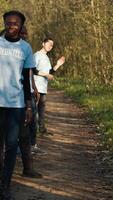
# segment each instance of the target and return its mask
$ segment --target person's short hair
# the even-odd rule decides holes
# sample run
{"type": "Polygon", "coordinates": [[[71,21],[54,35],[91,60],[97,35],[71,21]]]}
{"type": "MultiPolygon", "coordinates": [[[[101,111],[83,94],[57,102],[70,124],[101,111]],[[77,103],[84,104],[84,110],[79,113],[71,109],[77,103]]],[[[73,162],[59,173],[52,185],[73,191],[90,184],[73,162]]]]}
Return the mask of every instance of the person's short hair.
{"type": "Polygon", "coordinates": [[[4,21],[8,16],[17,15],[19,17],[20,17],[22,24],[23,25],[26,19],[24,15],[24,14],[17,10],[13,10],[9,11],[5,13],[4,13],[3,17],[4,21]]]}
{"type": "Polygon", "coordinates": [[[54,41],[54,39],[52,37],[48,36],[49,37],[45,37],[43,40],[43,43],[45,43],[49,41],[49,40],[54,41]]]}

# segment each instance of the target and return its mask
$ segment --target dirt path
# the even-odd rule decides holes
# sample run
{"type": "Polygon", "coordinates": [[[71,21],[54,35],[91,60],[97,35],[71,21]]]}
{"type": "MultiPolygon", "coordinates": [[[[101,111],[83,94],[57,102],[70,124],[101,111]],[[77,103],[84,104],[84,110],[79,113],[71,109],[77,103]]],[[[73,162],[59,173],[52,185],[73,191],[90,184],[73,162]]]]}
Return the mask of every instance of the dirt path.
{"type": "Polygon", "coordinates": [[[19,173],[15,174],[13,183],[14,187],[14,192],[17,200],[109,200],[113,200],[113,193],[111,189],[107,184],[107,180],[100,175],[96,172],[98,167],[97,160],[97,153],[96,146],[97,140],[94,126],[89,119],[85,109],[84,108],[80,108],[76,105],[75,105],[71,99],[64,96],[63,92],[50,89],[48,94],[47,103],[47,110],[46,114],[48,131],[53,134],[46,137],[42,139],[39,139],[39,143],[42,149],[44,149],[48,154],[44,156],[34,156],[34,168],[40,171],[43,175],[43,179],[34,179],[22,178],[20,175],[22,170],[21,165],[21,160],[16,163],[19,165],[19,173]]]}

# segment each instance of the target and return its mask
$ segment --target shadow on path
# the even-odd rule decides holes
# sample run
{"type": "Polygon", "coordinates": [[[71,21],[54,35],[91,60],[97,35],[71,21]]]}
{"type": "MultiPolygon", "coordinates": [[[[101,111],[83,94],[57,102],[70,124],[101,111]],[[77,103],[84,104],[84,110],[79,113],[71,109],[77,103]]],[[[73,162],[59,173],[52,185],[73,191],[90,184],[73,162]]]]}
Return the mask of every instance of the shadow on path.
{"type": "Polygon", "coordinates": [[[34,168],[40,171],[44,175],[43,179],[33,179],[23,178],[20,176],[22,169],[21,159],[18,159],[13,183],[14,187],[14,193],[16,197],[16,200],[109,200],[113,200],[113,193],[111,189],[107,184],[107,180],[97,173],[99,166],[97,163],[97,157],[98,153],[96,149],[97,143],[97,139],[95,126],[89,118],[85,108],[79,107],[69,98],[65,97],[63,91],[58,91],[54,89],[50,89],[48,94],[47,101],[46,115],[48,131],[53,134],[38,140],[39,145],[48,153],[44,156],[34,156],[34,168]]]}

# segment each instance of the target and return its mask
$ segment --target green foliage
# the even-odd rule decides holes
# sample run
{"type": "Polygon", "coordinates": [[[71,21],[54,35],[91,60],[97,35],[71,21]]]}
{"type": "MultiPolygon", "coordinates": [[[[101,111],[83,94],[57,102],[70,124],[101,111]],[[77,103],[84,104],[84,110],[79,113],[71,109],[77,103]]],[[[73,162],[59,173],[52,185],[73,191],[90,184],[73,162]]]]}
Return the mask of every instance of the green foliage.
{"type": "Polygon", "coordinates": [[[3,30],[3,21],[2,16],[4,13],[5,12],[11,8],[10,3],[9,5],[8,1],[4,0],[0,0],[0,20],[1,18],[0,23],[0,30],[3,30]]]}
{"type": "MultiPolygon", "coordinates": [[[[73,78],[73,79],[79,76],[86,82],[90,85],[97,85],[99,84],[112,85],[113,81],[113,29],[113,5],[112,1],[104,0],[73,0],[47,0],[49,1],[43,0],[17,0],[19,1],[11,0],[0,0],[1,6],[0,8],[1,18],[4,11],[11,9],[17,9],[23,12],[26,16],[26,23],[29,35],[29,39],[32,44],[34,51],[40,48],[42,39],[46,35],[51,33],[55,40],[55,46],[54,51],[52,55],[54,62],[61,54],[65,55],[66,59],[65,68],[64,66],[59,74],[65,77],[73,78]]],[[[0,25],[2,27],[2,19],[0,25]]]]}
{"type": "Polygon", "coordinates": [[[59,74],[65,77],[69,77],[74,78],[81,76],[83,80],[89,84],[101,84],[112,85],[113,81],[113,67],[112,63],[113,59],[113,39],[113,5],[112,1],[104,0],[85,0],[87,1],[79,0],[56,0],[37,0],[17,0],[19,1],[11,0],[1,0],[1,16],[3,12],[9,9],[17,9],[23,12],[26,16],[26,23],[29,35],[29,40],[31,41],[34,51],[40,48],[42,39],[46,35],[51,33],[55,40],[55,48],[52,56],[55,62],[60,55],[65,55],[66,59],[66,63],[62,70],[59,74]]]}
{"type": "Polygon", "coordinates": [[[89,107],[90,111],[95,119],[98,121],[99,127],[104,130],[103,140],[106,146],[113,147],[112,137],[113,125],[112,127],[113,122],[112,118],[113,114],[113,107],[112,109],[113,101],[112,89],[113,81],[113,0],[56,0],[23,0],[25,1],[19,0],[18,1],[12,0],[0,0],[0,16],[1,14],[0,29],[2,30],[3,25],[2,14],[7,10],[14,9],[22,11],[26,17],[26,24],[28,31],[30,41],[32,45],[34,51],[40,49],[42,39],[46,35],[51,34],[55,40],[55,47],[52,55],[53,61],[53,65],[61,54],[66,57],[66,62],[64,66],[59,70],[58,75],[63,77],[63,81],[56,80],[55,84],[59,87],[63,87],[69,95],[73,95],[76,101],[89,107]],[[80,80],[76,82],[76,78],[80,80]]]}

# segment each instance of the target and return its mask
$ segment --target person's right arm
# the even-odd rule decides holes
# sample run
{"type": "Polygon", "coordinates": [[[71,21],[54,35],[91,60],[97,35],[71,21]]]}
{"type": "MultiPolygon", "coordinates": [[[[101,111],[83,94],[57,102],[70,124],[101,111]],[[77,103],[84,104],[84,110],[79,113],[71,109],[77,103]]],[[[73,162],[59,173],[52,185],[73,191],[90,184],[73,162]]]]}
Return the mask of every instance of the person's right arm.
{"type": "Polygon", "coordinates": [[[44,73],[46,72],[39,71],[35,68],[31,69],[33,70],[33,74],[45,77],[49,80],[54,80],[54,74],[60,67],[61,66],[65,63],[65,58],[63,55],[62,57],[58,59],[56,65],[51,69],[49,73],[44,73]]]}
{"type": "Polygon", "coordinates": [[[36,86],[33,74],[33,67],[31,71],[31,68],[29,72],[30,73],[30,77],[32,88],[34,91],[35,99],[37,103],[39,99],[39,97],[40,95],[36,86]]]}
{"type": "Polygon", "coordinates": [[[54,78],[53,74],[49,73],[51,74],[47,73],[44,73],[46,72],[38,71],[36,68],[32,68],[33,74],[36,75],[45,77],[49,80],[53,80],[54,78]]]}

